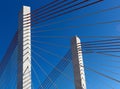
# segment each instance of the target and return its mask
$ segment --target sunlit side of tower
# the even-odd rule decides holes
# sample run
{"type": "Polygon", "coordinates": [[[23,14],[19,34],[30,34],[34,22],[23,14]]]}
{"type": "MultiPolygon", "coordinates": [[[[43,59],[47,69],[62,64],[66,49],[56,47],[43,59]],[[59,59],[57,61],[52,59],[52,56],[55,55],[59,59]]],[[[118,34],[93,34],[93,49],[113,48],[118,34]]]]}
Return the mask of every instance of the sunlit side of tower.
{"type": "Polygon", "coordinates": [[[18,24],[19,22],[18,29],[18,64],[17,62],[18,66],[17,79],[17,89],[31,89],[31,25],[30,27],[31,23],[30,18],[31,20],[30,11],[30,7],[26,6],[23,6],[23,7],[19,14],[19,19],[18,24]]]}
{"type": "Polygon", "coordinates": [[[72,56],[73,68],[74,72],[74,76],[75,88],[78,89],[86,89],[86,83],[84,70],[84,66],[82,54],[81,43],[79,37],[76,36],[72,38],[71,44],[72,56]]]}

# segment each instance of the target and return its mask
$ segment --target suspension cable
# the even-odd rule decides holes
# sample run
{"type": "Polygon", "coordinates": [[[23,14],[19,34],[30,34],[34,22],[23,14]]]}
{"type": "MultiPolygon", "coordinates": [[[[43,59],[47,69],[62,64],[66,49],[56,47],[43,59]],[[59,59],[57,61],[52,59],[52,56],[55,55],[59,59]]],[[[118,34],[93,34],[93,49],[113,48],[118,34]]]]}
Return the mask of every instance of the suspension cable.
{"type": "Polygon", "coordinates": [[[47,7],[54,4],[55,3],[59,1],[57,0],[53,0],[53,1],[37,9],[36,9],[30,13],[23,15],[26,16],[31,14],[32,15],[35,13],[41,10],[42,10],[47,7]],[[33,14],[32,14],[32,13],[33,13],[33,14]]]}
{"type": "Polygon", "coordinates": [[[56,22],[54,22],[47,24],[39,26],[39,28],[44,27],[44,26],[47,27],[50,25],[53,25],[65,22],[69,22],[77,19],[83,18],[94,15],[99,14],[105,12],[107,12],[113,10],[120,9],[120,5],[118,5],[118,6],[106,8],[104,9],[93,12],[82,15],[72,18],[71,18],[64,20],[56,22]]]}
{"type": "MultiPolygon", "coordinates": [[[[119,23],[120,22],[119,18],[118,20],[114,20],[102,22],[98,22],[91,24],[92,23],[88,24],[79,24],[79,26],[69,26],[62,28],[57,28],[49,30],[46,30],[42,31],[42,32],[46,31],[45,32],[57,30],[55,31],[60,30],[62,30],[76,28],[87,27],[91,26],[102,25],[106,24],[119,23]]],[[[34,26],[36,27],[31,28],[31,30],[41,28],[38,26],[34,26]]],[[[26,28],[25,26],[24,28],[26,28]]],[[[117,36],[117,38],[118,38],[118,37],[117,36]]]]}
{"type": "Polygon", "coordinates": [[[45,74],[47,78],[48,76],[48,79],[52,82],[55,89],[59,89],[55,83],[51,80],[51,77],[50,79],[48,75],[47,77],[47,74],[45,70],[41,67],[33,57],[32,55],[32,59],[41,70],[44,74],[44,76],[45,74]]]}
{"type": "Polygon", "coordinates": [[[41,86],[41,81],[38,76],[36,71],[35,70],[35,69],[32,65],[31,68],[32,68],[34,73],[36,77],[38,82],[39,82],[41,88],[44,89],[42,85],[41,86]]]}
{"type": "MultiPolygon", "coordinates": [[[[56,9],[61,8],[61,6],[58,7],[56,8],[51,9],[50,11],[43,13],[39,15],[37,17],[39,16],[40,18],[37,19],[35,20],[41,20],[41,18],[46,18],[50,16],[52,16],[59,13],[62,12],[68,9],[78,5],[80,5],[88,1],[88,0],[84,0],[74,5],[72,5],[67,7],[59,10],[61,10],[55,11],[56,9]],[[43,15],[50,12],[49,12],[56,11],[47,15],[43,15]],[[42,17],[41,17],[42,16],[42,17]]],[[[66,6],[70,3],[71,3],[71,4],[77,1],[78,0],[72,1],[62,5],[62,8],[63,6],[65,7],[66,6]]],[[[63,3],[64,1],[62,2],[63,3]]]]}
{"type": "Polygon", "coordinates": [[[109,79],[114,81],[118,83],[120,83],[120,80],[116,79],[112,77],[99,72],[86,66],[85,67],[86,69],[91,71],[99,75],[109,79]]]}
{"type": "Polygon", "coordinates": [[[59,72],[65,77],[69,80],[72,81],[73,81],[70,77],[58,69],[58,68],[48,61],[46,60],[48,59],[46,59],[42,56],[33,51],[35,55],[36,54],[38,56],[44,61],[52,67],[59,72]]]}

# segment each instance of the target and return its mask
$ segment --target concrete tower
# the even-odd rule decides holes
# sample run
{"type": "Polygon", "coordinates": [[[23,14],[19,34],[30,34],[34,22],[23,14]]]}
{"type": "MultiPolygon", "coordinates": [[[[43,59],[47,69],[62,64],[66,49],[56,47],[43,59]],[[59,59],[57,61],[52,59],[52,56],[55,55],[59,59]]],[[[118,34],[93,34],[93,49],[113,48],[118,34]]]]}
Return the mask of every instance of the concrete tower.
{"type": "Polygon", "coordinates": [[[74,76],[75,88],[78,89],[86,89],[86,83],[85,78],[84,67],[82,55],[81,44],[80,39],[76,36],[74,37],[73,37],[71,42],[72,46],[71,44],[72,54],[73,68],[74,72],[74,76]]]}
{"type": "Polygon", "coordinates": [[[17,79],[18,77],[17,84],[17,89],[31,89],[31,49],[30,51],[31,47],[31,25],[30,27],[31,23],[30,18],[31,20],[30,13],[30,7],[26,6],[23,6],[23,7],[19,14],[19,19],[18,34],[18,70],[17,79]]]}

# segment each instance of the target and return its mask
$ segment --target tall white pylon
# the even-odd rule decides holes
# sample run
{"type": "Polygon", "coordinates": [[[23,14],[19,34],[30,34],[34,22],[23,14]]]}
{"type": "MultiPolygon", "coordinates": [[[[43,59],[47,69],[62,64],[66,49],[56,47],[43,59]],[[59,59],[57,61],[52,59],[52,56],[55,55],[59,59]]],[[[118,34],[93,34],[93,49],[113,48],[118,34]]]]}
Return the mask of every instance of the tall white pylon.
{"type": "Polygon", "coordinates": [[[76,37],[73,37],[71,42],[72,56],[73,68],[74,72],[74,76],[75,88],[78,89],[86,89],[86,83],[84,70],[84,66],[82,54],[81,43],[79,37],[75,36],[76,37]]]}
{"type": "Polygon", "coordinates": [[[18,66],[17,81],[17,89],[31,89],[31,49],[30,51],[31,47],[31,25],[30,27],[31,23],[30,8],[29,6],[23,6],[23,7],[19,14],[19,18],[18,33],[18,64],[17,62],[18,66]]]}

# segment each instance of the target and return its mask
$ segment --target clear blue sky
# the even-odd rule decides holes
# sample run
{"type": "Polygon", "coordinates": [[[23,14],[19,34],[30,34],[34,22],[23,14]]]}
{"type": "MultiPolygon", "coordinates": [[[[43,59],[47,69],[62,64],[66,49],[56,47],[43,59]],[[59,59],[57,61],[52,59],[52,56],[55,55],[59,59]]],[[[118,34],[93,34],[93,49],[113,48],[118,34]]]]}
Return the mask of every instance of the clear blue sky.
{"type": "MultiPolygon", "coordinates": [[[[7,0],[3,0],[1,1],[0,2],[0,9],[1,13],[0,14],[0,60],[1,60],[7,49],[14,35],[17,30],[18,22],[18,14],[23,5],[31,6],[32,10],[34,10],[48,3],[53,0],[12,0],[5,1],[7,0]]],[[[34,33],[33,36],[72,36],[76,35],[83,36],[120,36],[119,34],[120,32],[120,24],[119,22],[117,23],[108,24],[102,25],[89,26],[85,26],[78,28],[72,28],[66,29],[59,31],[59,30],[47,32],[39,33],[34,33]]],[[[53,25],[45,26],[38,29],[36,29],[32,32],[43,30],[53,29],[56,28],[56,29],[63,28],[71,26],[79,26],[82,24],[88,24],[92,23],[109,21],[116,20],[120,20],[120,9],[116,9],[111,11],[102,13],[75,20],[53,25]]],[[[115,6],[120,5],[120,0],[104,0],[106,1],[100,3],[93,6],[88,7],[84,9],[76,11],[72,13],[59,17],[44,23],[41,23],[37,26],[42,26],[53,22],[57,22],[63,20],[64,20],[75,17],[76,16],[83,15],[86,13],[88,13],[96,11],[115,6]]],[[[109,57],[101,55],[95,54],[84,54],[84,59],[90,60],[88,61],[90,62],[85,61],[85,64],[89,66],[91,66],[91,68],[98,70],[120,80],[120,76],[116,76],[110,73],[106,73],[106,72],[102,70],[103,66],[101,66],[101,63],[105,64],[109,64],[115,66],[119,66],[120,64],[120,63],[115,63],[106,61],[109,59],[112,59],[119,60],[119,58],[109,57]],[[97,64],[92,64],[92,63],[96,63],[97,64]]],[[[109,83],[107,84],[114,87],[114,89],[120,89],[120,84],[100,76],[94,73],[87,71],[86,72],[87,77],[88,85],[87,83],[88,89],[113,89],[105,85],[102,81],[109,83]]],[[[43,42],[47,42],[56,44],[63,45],[70,47],[70,38],[46,38],[42,39],[38,38],[33,38],[33,40],[35,40],[43,42]]],[[[33,43],[33,45],[36,45],[44,49],[46,49],[62,56],[64,56],[68,49],[59,48],[46,45],[41,45],[33,43]]],[[[57,59],[57,58],[50,55],[43,53],[45,52],[40,51],[41,55],[42,55],[51,62],[51,63],[56,64],[58,63],[60,59],[57,59]]],[[[38,60],[41,65],[48,73],[50,72],[52,68],[50,68],[43,62],[39,60],[38,60]]],[[[119,69],[115,68],[117,69],[106,67],[104,68],[118,73],[120,72],[119,69]]],[[[95,40],[97,39],[87,38],[89,39],[81,38],[82,41],[95,40]]],[[[73,87],[71,83],[68,83],[69,87],[69,89],[73,89],[73,87]]],[[[39,79],[44,80],[45,76],[41,74],[42,77],[39,79]]],[[[63,81],[62,78],[58,81],[58,83],[62,81],[63,81]]],[[[33,48],[37,53],[38,51],[38,50],[33,48]]],[[[62,87],[61,87],[60,89],[67,89],[62,87]]],[[[67,80],[63,82],[67,82],[69,80],[67,80]]],[[[35,67],[36,69],[37,71],[37,67],[35,67]]],[[[73,76],[72,74],[69,75],[73,76]]],[[[40,58],[35,58],[38,59],[40,58]]],[[[70,73],[65,73],[68,74],[70,73]]],[[[90,0],[92,1],[94,0],[90,0]]]]}

